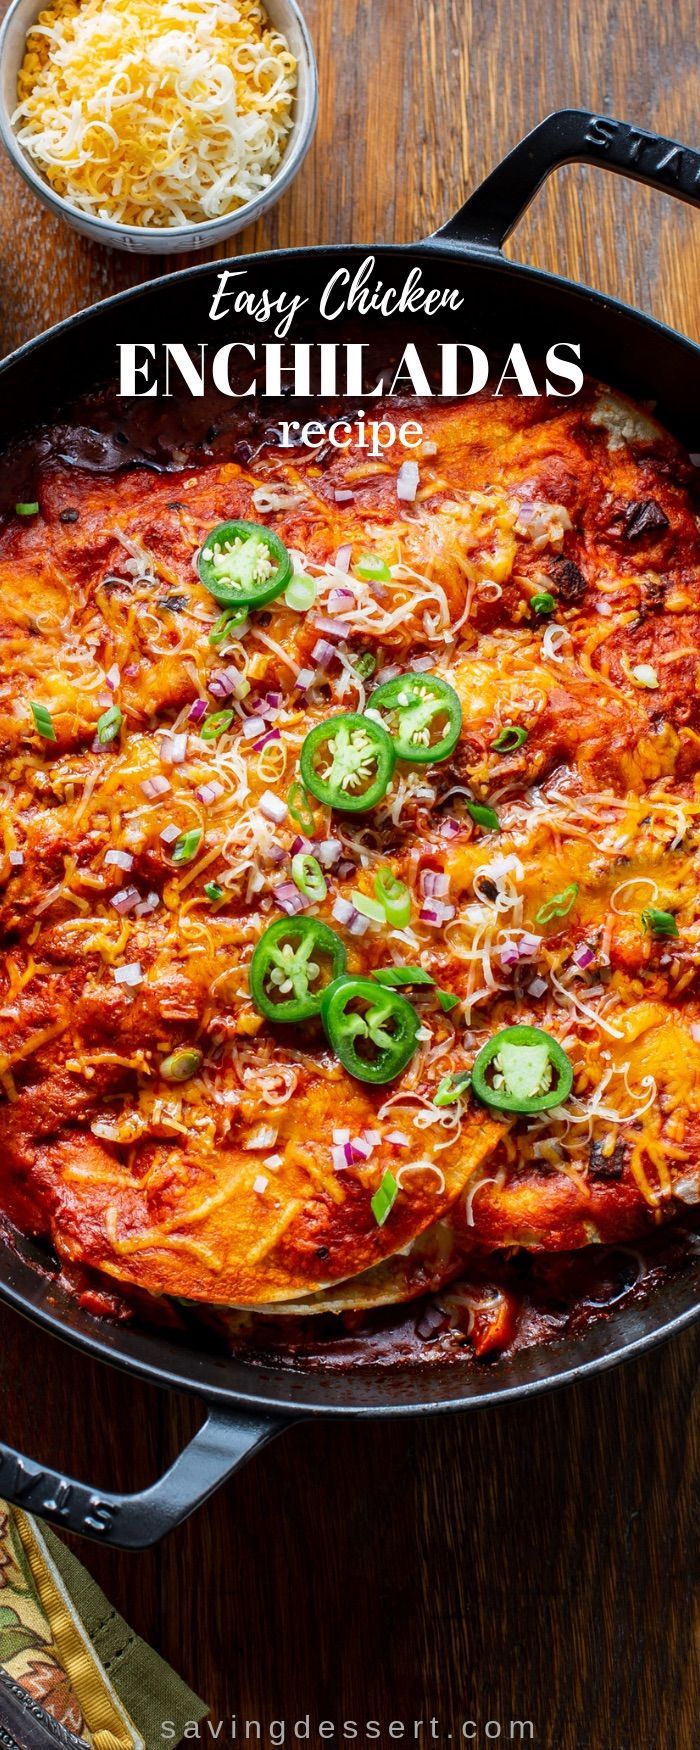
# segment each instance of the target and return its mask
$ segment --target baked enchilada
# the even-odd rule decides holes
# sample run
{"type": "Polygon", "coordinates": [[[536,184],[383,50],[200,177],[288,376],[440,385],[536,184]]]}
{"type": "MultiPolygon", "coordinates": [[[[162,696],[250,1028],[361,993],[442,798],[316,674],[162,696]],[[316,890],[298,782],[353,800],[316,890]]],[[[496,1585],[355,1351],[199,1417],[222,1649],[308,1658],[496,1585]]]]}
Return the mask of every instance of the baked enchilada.
{"type": "Polygon", "coordinates": [[[572,405],[505,397],[421,408],[422,442],[397,457],[371,462],[362,451],[280,449],[273,436],[185,456],[177,470],[157,475],[131,465],[105,476],[49,458],[0,533],[0,935],[0,1206],[11,1224],[48,1241],[63,1264],[147,1297],[294,1317],[405,1302],[520,1254],[572,1254],[641,1241],[700,1201],[700,911],[698,907],[700,550],[689,462],[646,413],[592,383],[572,405]]]}

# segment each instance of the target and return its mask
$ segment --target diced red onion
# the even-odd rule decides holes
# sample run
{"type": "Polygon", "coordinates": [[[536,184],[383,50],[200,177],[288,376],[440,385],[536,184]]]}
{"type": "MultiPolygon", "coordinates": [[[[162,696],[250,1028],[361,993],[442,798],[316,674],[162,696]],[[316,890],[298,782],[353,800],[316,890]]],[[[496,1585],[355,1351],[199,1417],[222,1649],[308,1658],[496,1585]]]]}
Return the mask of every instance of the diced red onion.
{"type": "Polygon", "coordinates": [[[242,677],[236,668],[223,668],[213,671],[208,682],[208,692],[218,699],[223,699],[238,694],[242,677]]]}
{"type": "Polygon", "coordinates": [[[335,569],[342,572],[347,573],[349,570],[352,548],[351,544],[345,544],[340,546],[335,556],[334,563],[335,569]]]}
{"type": "Polygon", "coordinates": [[[695,1042],[700,1042],[700,1022],[693,1022],[690,1026],[690,1034],[695,1042]]]}
{"type": "Polygon", "coordinates": [[[350,1141],[350,1132],[348,1128],[334,1128],[332,1134],[333,1144],[341,1146],[350,1141]]]}
{"type": "Polygon", "coordinates": [[[594,950],[586,943],[582,943],[575,951],[572,958],[575,964],[583,971],[594,962],[595,958],[594,950]]]}
{"type": "Polygon", "coordinates": [[[162,842],[167,846],[173,843],[180,835],[180,828],[174,823],[169,823],[161,832],[159,836],[162,842]]]}
{"type": "Polygon", "coordinates": [[[316,853],[318,860],[324,868],[331,868],[342,854],[342,842],[338,839],[330,838],[322,841],[316,848],[316,853]]]}
{"type": "Polygon", "coordinates": [[[344,858],[338,864],[336,873],[342,879],[356,874],[356,866],[354,862],[348,858],[344,858]]]}
{"type": "Polygon", "coordinates": [[[421,880],[424,896],[431,898],[444,898],[449,891],[450,883],[449,876],[442,872],[427,869],[422,872],[421,880]]]}
{"type": "Polygon", "coordinates": [[[265,853],[266,860],[274,866],[282,863],[285,859],[287,854],[283,846],[276,841],[271,841],[267,847],[265,853]]]}
{"type": "Polygon", "coordinates": [[[186,732],[181,732],[175,735],[167,735],[162,738],[160,746],[160,756],[162,763],[173,766],[183,765],[187,755],[187,744],[188,738],[186,732]]]}
{"type": "Polygon", "coordinates": [[[341,896],[337,896],[332,909],[334,919],[344,925],[350,934],[361,937],[370,927],[370,919],[358,912],[355,906],[341,896]]]}
{"type": "Polygon", "coordinates": [[[417,659],[412,662],[412,672],[426,672],[435,666],[435,659],[429,655],[417,659]]]}
{"type": "MultiPolygon", "coordinates": [[[[327,616],[317,616],[313,622],[315,629],[326,637],[341,639],[346,637],[348,630],[347,625],[341,620],[327,616]]],[[[311,654],[316,661],[316,650],[314,649],[311,654]]]]}
{"type": "Polygon", "coordinates": [[[341,896],[337,896],[332,907],[332,915],[337,922],[347,926],[357,915],[355,908],[352,904],[341,896]]]}
{"type": "Polygon", "coordinates": [[[313,684],[315,676],[314,670],[307,668],[301,668],[297,675],[295,684],[298,689],[302,691],[306,691],[313,684]]]}
{"type": "Polygon", "coordinates": [[[406,1134],[397,1130],[388,1133],[386,1140],[395,1146],[400,1147],[406,1147],[410,1146],[410,1139],[406,1134]]]}
{"type": "Polygon", "coordinates": [[[244,721],[242,733],[244,738],[248,740],[252,740],[265,733],[266,729],[265,720],[259,716],[252,716],[244,721]]]}
{"type": "Polygon", "coordinates": [[[307,909],[311,901],[300,893],[292,881],[281,885],[273,890],[273,896],[279,908],[291,917],[307,909]]]}
{"type": "Polygon", "coordinates": [[[258,805],[260,812],[269,820],[275,824],[280,825],[287,818],[288,810],[286,802],[273,792],[266,790],[260,797],[258,805]]]}
{"type": "Polygon", "coordinates": [[[456,909],[453,905],[447,905],[436,899],[430,905],[421,907],[419,915],[421,921],[433,926],[438,926],[454,917],[456,909]]]}
{"type": "Polygon", "coordinates": [[[540,977],[535,977],[527,987],[528,993],[532,996],[537,999],[543,995],[547,989],[547,985],[546,981],[540,977]]]}
{"type": "Polygon", "coordinates": [[[105,678],[107,687],[113,692],[119,687],[121,678],[120,671],[118,664],[114,663],[107,672],[105,678]]]}
{"type": "Polygon", "coordinates": [[[141,896],[137,888],[131,886],[119,890],[112,898],[111,903],[114,909],[121,915],[126,915],[139,904],[141,896]]]}
{"type": "Polygon", "coordinates": [[[171,788],[170,782],[162,775],[156,775],[142,782],[141,787],[143,794],[150,800],[154,800],[168,793],[171,788]]]}
{"type": "Polygon", "coordinates": [[[353,501],[355,496],[353,491],[350,488],[334,489],[334,499],[336,503],[347,503],[353,501]]]}
{"type": "Polygon", "coordinates": [[[365,1160],[369,1159],[373,1151],[373,1145],[367,1141],[364,1136],[358,1136],[351,1139],[345,1146],[346,1155],[348,1158],[348,1164],[353,1164],[358,1160],[365,1160]]]}
{"type": "Polygon", "coordinates": [[[365,1139],[373,1148],[379,1146],[382,1140],[381,1132],[371,1129],[365,1129],[362,1133],[365,1139]]]}
{"type": "Polygon", "coordinates": [[[24,862],[24,853],[18,850],[13,850],[9,852],[9,862],[12,867],[19,868],[23,866],[24,862]]]}
{"type": "Polygon", "coordinates": [[[348,1164],[346,1157],[344,1146],[338,1145],[331,1148],[331,1156],[333,1167],[335,1171],[341,1171],[345,1170],[348,1164]]]}
{"type": "Polygon", "coordinates": [[[107,690],[98,694],[96,698],[96,703],[102,708],[111,707],[112,703],[112,696],[111,691],[107,690]]]}
{"type": "Polygon", "coordinates": [[[198,724],[203,721],[207,714],[209,709],[208,702],[202,698],[198,698],[192,705],[189,712],[189,721],[198,724]]]}
{"type": "Polygon", "coordinates": [[[160,903],[160,895],[154,890],[149,892],[145,899],[144,898],[136,908],[134,915],[139,918],[148,915],[158,907],[160,903]]]}
{"type": "Polygon", "coordinates": [[[459,823],[456,819],[449,817],[442,822],[439,830],[442,837],[451,839],[459,835],[460,831],[460,827],[459,823]]]}
{"type": "Polygon", "coordinates": [[[217,780],[212,780],[197,788],[195,794],[205,807],[209,807],[225,793],[224,786],[220,784],[217,780]]]}
{"type": "Polygon", "coordinates": [[[541,939],[538,935],[528,932],[524,932],[519,939],[518,946],[519,959],[530,959],[536,956],[539,951],[541,944],[541,939]]]}
{"type": "Polygon", "coordinates": [[[507,938],[500,946],[498,953],[499,962],[505,969],[509,969],[521,961],[531,960],[538,953],[541,943],[541,937],[528,932],[523,932],[519,939],[507,938]]]}
{"type": "Polygon", "coordinates": [[[266,721],[274,718],[282,701],[280,694],[267,694],[248,701],[248,707],[254,714],[262,716],[266,721]]]}
{"type": "MultiPolygon", "coordinates": [[[[331,614],[354,608],[355,604],[355,597],[352,590],[339,586],[330,590],[328,598],[328,606],[331,614]]],[[[314,623],[319,625],[318,618],[314,623]]]]}
{"type": "Polygon", "coordinates": [[[114,979],[116,983],[130,987],[134,987],[143,982],[143,973],[140,963],[136,962],[117,967],[114,971],[114,979]]]}
{"type": "Polygon", "coordinates": [[[261,735],[261,738],[252,744],[252,751],[256,754],[262,754],[262,747],[268,747],[268,742],[277,742],[282,739],[278,730],[268,730],[265,735],[261,735]]]}
{"type": "Polygon", "coordinates": [[[414,502],[420,481],[418,464],[414,461],[404,461],[401,466],[397,475],[396,486],[397,497],[402,501],[414,502]]]}
{"type": "Polygon", "coordinates": [[[275,727],[269,730],[257,740],[253,744],[253,752],[261,752],[268,744],[274,741],[279,741],[281,738],[279,729],[275,727]]]}
{"type": "Polygon", "coordinates": [[[375,684],[382,684],[394,678],[402,672],[401,666],[397,664],[383,666],[374,676],[375,684]]]}
{"type": "Polygon", "coordinates": [[[310,853],[314,849],[313,842],[307,838],[301,835],[296,835],[292,842],[291,849],[291,854],[296,856],[299,852],[310,853]]]}
{"type": "Polygon", "coordinates": [[[321,671],[325,671],[329,666],[335,655],[335,649],[327,640],[320,638],[316,642],[311,652],[312,659],[321,671]]]}
{"type": "Polygon", "coordinates": [[[117,848],[108,850],[104,860],[106,865],[113,865],[125,871],[129,871],[133,868],[134,858],[132,854],[117,848]]]}

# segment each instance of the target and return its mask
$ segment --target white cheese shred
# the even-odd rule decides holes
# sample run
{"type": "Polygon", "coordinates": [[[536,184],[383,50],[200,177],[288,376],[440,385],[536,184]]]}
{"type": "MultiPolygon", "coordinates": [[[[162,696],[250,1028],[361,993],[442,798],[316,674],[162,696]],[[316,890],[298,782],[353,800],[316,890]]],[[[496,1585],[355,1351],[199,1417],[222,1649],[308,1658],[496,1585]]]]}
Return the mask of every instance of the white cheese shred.
{"type": "Polygon", "coordinates": [[[19,142],[58,194],[84,213],[130,225],[168,228],[224,216],[264,191],[278,168],[292,123],[297,63],[284,37],[270,28],[260,0],[81,0],[60,0],[42,13],[30,31],[18,83],[18,106],[12,118],[19,142]]]}

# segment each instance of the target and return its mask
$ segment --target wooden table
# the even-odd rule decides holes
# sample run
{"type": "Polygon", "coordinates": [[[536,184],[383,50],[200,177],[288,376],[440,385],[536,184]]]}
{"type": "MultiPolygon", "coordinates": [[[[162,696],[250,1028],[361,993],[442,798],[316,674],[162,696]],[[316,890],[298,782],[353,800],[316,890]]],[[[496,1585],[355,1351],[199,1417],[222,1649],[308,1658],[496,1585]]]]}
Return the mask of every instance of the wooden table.
{"type": "MultiPolygon", "coordinates": [[[[121,1610],[211,1703],[215,1716],[293,1720],[381,1720],[385,1745],[389,1720],[435,1719],[438,1736],[460,1735],[462,1720],[478,1721],[477,1745],[497,1741],[493,1721],[533,1720],[535,1744],[551,1750],[688,1750],[697,1744],[697,1675],[691,1665],[694,1544],[690,1502],[698,1455],[692,1400],[700,1342],[697,1330],[658,1354],[574,1391],[482,1416],[392,1425],[302,1426],[274,1445],[155,1553],[130,1558],[81,1544],[79,1552],[121,1610]]],[[[679,0],[670,10],[626,0],[564,0],[526,9],[513,0],[305,0],[319,58],[322,104],[317,143],[290,195],[238,244],[243,249],[339,240],[405,240],[429,233],[516,139],[552,107],[580,103],[699,144],[700,53],[695,5],[679,0]]],[[[1,1431],[27,1451],[107,1486],[135,1487],[152,1477],[196,1424],[197,1410],[82,1360],[2,1310],[0,1359],[1,1431]]],[[[574,168],[560,173],[520,228],[516,248],[524,257],[600,285],[700,338],[700,214],[599,172],[574,168]]],[[[110,253],[81,241],[48,215],[1,162],[0,345],[4,352],[69,312],[159,270],[164,264],[110,253]]]]}

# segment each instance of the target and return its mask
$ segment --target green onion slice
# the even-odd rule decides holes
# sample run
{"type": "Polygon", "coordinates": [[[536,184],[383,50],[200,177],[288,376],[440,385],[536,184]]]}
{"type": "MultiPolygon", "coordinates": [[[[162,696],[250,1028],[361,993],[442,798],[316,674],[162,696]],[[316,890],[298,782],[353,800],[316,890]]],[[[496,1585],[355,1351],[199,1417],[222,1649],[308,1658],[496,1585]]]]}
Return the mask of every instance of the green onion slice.
{"type": "Polygon", "coordinates": [[[445,1075],[440,1082],[433,1098],[433,1104],[440,1108],[456,1103],[468,1090],[471,1084],[471,1072],[466,1070],[445,1075]]]}
{"type": "Polygon", "coordinates": [[[327,884],[321,867],[318,861],[312,854],[300,852],[292,857],[291,868],[292,880],[302,894],[314,902],[321,902],[327,896],[327,884]]]}
{"type": "Polygon", "coordinates": [[[433,988],[443,1013],[449,1013],[459,1004],[459,998],[453,993],[439,987],[433,977],[420,966],[402,964],[385,968],[374,969],[371,974],[376,981],[390,988],[417,987],[433,988]]]}
{"type": "Polygon", "coordinates": [[[175,841],[172,851],[172,860],[177,864],[183,864],[192,860],[198,850],[203,836],[201,828],[187,830],[175,841]]]}
{"type": "Polygon", "coordinates": [[[15,511],[18,516],[27,518],[32,517],[38,514],[40,507],[38,501],[20,501],[15,506],[15,511]]]}
{"type": "Polygon", "coordinates": [[[378,1226],[383,1226],[389,1215],[398,1195],[399,1187],[391,1170],[387,1169],[378,1189],[371,1199],[371,1208],[378,1226]]]}
{"type": "Polygon", "coordinates": [[[380,556],[367,553],[362,553],[354,567],[355,574],[361,579],[367,581],[377,581],[386,582],[391,580],[391,571],[385,562],[380,556]]]}
{"type": "Polygon", "coordinates": [[[534,594],[530,601],[530,606],[533,612],[539,616],[545,616],[554,612],[556,605],[555,597],[549,592],[541,592],[534,594]]]}
{"type": "Polygon", "coordinates": [[[568,915],[574,905],[579,893],[579,884],[574,882],[570,884],[559,893],[553,896],[541,906],[535,916],[535,923],[539,925],[547,924],[554,918],[564,917],[568,915]]]}
{"type": "Polygon", "coordinates": [[[478,825],[487,830],[494,831],[500,831],[500,823],[496,811],[490,806],[470,801],[466,801],[465,805],[468,813],[473,821],[478,825]]]}
{"type": "Polygon", "coordinates": [[[411,895],[409,887],[395,876],[390,868],[383,868],[375,876],[375,892],[377,900],[383,909],[386,920],[392,927],[399,928],[405,927],[411,920],[411,895]]]}
{"type": "Polygon", "coordinates": [[[205,718],[200,727],[200,736],[207,741],[217,740],[230,727],[234,719],[234,713],[232,709],[225,709],[205,718]]]}
{"type": "Polygon", "coordinates": [[[195,1048],[181,1048],[163,1060],[160,1064],[160,1075],[169,1082],[184,1082],[199,1072],[203,1061],[203,1055],[201,1051],[195,1048]]]}
{"type": "Polygon", "coordinates": [[[645,909],[641,915],[642,929],[657,938],[677,937],[679,933],[675,916],[669,912],[650,906],[645,909]]]}
{"type": "Polygon", "coordinates": [[[215,882],[205,883],[204,892],[207,898],[215,904],[224,897],[224,890],[215,882]]]}
{"type": "Polygon", "coordinates": [[[290,816],[295,823],[306,833],[313,832],[315,825],[315,821],[311,803],[307,791],[299,780],[295,780],[291,785],[288,791],[286,800],[290,816]]]}
{"type": "Polygon", "coordinates": [[[30,701],[30,706],[37,733],[44,739],[55,742],[57,738],[50,711],[42,704],[35,701],[30,701]]]}
{"type": "Polygon", "coordinates": [[[375,922],[382,924],[386,923],[386,914],[384,906],[377,900],[373,899],[358,889],[353,889],[350,898],[357,912],[375,922]]]}
{"type": "Polygon", "coordinates": [[[247,608],[234,608],[225,610],[213,626],[209,634],[209,642],[212,646],[219,647],[235,629],[243,626],[249,617],[247,608]]]}
{"type": "Polygon", "coordinates": [[[291,609],[297,612],[307,612],[313,605],[317,597],[318,586],[315,580],[302,574],[294,574],[284,594],[285,603],[291,609]]]}
{"type": "Polygon", "coordinates": [[[107,709],[99,719],[97,726],[97,738],[100,746],[107,746],[117,738],[123,722],[123,713],[116,704],[107,709]]]}
{"type": "Polygon", "coordinates": [[[511,753],[519,749],[526,742],[529,733],[524,727],[513,725],[506,725],[491,744],[492,750],[503,753],[511,753]]]}

